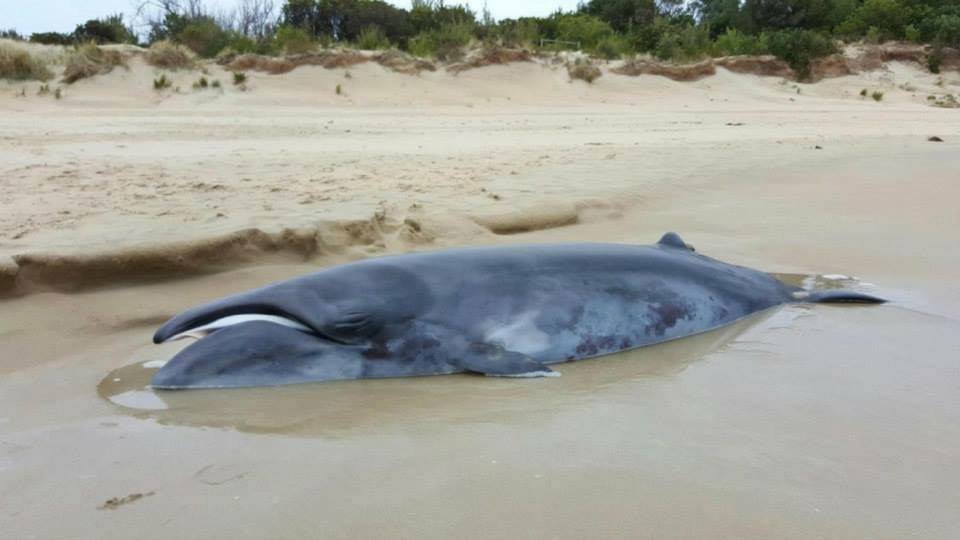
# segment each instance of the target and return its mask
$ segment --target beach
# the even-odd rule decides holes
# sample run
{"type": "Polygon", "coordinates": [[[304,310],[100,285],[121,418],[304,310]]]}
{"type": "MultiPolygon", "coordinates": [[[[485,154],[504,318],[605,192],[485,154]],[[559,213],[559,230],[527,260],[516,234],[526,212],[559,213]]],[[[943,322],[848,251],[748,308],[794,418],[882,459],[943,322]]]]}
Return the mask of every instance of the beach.
{"type": "Polygon", "coordinates": [[[223,89],[191,90],[197,71],[172,72],[178,91],[156,92],[150,86],[158,71],[134,58],[129,67],[69,85],[60,100],[36,95],[35,83],[0,83],[0,388],[0,527],[13,538],[187,537],[240,538],[445,538],[598,538],[605,537],[950,538],[959,534],[960,382],[956,353],[960,328],[959,251],[960,112],[930,106],[928,96],[959,91],[960,73],[934,75],[906,62],[809,84],[724,70],[692,82],[605,72],[592,84],[570,79],[564,67],[541,61],[405,75],[372,63],[334,69],[305,66],[280,76],[250,71],[245,89],[232,85],[229,71],[210,63],[206,77],[223,82],[223,89]],[[170,358],[184,343],[152,345],[151,334],[168,317],[207,300],[358,258],[465,245],[581,241],[647,244],[674,230],[703,254],[803,282],[847,286],[891,299],[883,306],[787,306],[714,333],[601,359],[556,366],[562,378],[501,380],[463,375],[224,391],[152,392],[143,363],[170,358]]]}

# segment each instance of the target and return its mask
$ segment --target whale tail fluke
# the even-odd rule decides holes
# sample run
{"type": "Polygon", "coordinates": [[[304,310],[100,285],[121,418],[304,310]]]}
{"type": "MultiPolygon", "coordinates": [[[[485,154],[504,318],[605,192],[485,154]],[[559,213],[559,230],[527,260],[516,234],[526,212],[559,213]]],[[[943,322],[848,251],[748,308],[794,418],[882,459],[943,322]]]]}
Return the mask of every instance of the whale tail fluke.
{"type": "Polygon", "coordinates": [[[885,299],[859,292],[839,289],[834,290],[826,290],[809,292],[799,299],[805,302],[812,303],[846,303],[869,304],[879,304],[887,302],[885,299]]]}

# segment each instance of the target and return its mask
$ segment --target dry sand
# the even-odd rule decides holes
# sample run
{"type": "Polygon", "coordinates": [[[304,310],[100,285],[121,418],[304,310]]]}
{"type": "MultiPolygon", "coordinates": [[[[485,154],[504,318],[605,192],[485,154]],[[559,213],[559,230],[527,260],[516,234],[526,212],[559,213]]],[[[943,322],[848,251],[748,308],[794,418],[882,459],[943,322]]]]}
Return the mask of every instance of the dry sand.
{"type": "Polygon", "coordinates": [[[569,81],[564,69],[528,63],[406,77],[370,63],[344,70],[307,67],[279,76],[251,73],[247,92],[232,87],[228,73],[209,68],[226,89],[192,92],[196,71],[172,74],[182,93],[155,94],[150,87],[156,72],[134,60],[131,68],[69,86],[61,100],[35,95],[35,85],[0,83],[0,264],[0,286],[10,298],[0,304],[0,528],[10,538],[622,537],[949,538],[960,535],[960,372],[956,353],[960,340],[960,211],[960,111],[931,108],[926,95],[960,91],[958,74],[931,75],[905,64],[808,85],[726,72],[689,83],[606,74],[592,85],[569,81]],[[505,381],[466,376],[336,383],[276,389],[160,394],[138,391],[150,373],[139,364],[169,357],[177,347],[149,345],[150,333],[164,318],[199,302],[341,261],[375,254],[467,244],[582,240],[647,243],[674,229],[707,255],[792,276],[849,274],[851,283],[895,300],[879,308],[788,307],[721,332],[596,361],[560,366],[561,379],[505,381]],[[880,103],[858,96],[863,88],[886,92],[880,103]]]}

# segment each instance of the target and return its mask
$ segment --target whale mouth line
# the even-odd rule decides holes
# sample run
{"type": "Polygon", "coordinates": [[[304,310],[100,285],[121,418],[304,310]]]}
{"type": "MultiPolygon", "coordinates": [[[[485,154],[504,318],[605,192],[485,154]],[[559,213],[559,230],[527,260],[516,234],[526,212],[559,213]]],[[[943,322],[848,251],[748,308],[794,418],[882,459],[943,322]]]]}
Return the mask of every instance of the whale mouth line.
{"type": "Polygon", "coordinates": [[[164,340],[166,342],[190,338],[200,340],[221,329],[245,323],[258,321],[271,323],[291,328],[312,334],[317,334],[314,330],[293,319],[283,316],[258,313],[243,313],[224,316],[204,324],[184,330],[164,340]]]}

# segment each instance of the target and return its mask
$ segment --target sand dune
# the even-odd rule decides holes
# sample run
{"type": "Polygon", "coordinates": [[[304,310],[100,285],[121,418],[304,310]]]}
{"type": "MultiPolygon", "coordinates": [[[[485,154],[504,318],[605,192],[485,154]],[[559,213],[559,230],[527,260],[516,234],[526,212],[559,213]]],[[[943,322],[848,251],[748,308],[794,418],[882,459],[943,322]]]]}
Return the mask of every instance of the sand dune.
{"type": "Polygon", "coordinates": [[[570,80],[564,65],[545,60],[404,75],[372,61],[333,69],[308,64],[280,76],[251,71],[244,89],[233,85],[231,72],[211,63],[202,72],[157,70],[134,55],[128,67],[64,87],[63,99],[35,95],[37,84],[0,83],[2,157],[0,219],[0,289],[9,293],[207,271],[278,256],[308,258],[318,253],[355,257],[382,251],[491,240],[494,235],[578,222],[615,216],[670,182],[735,158],[740,165],[771,163],[782,150],[808,152],[824,142],[832,153],[858,153],[864,144],[900,146],[899,137],[921,138],[954,130],[953,112],[930,107],[928,97],[960,92],[960,74],[927,74],[915,63],[871,64],[869,72],[802,85],[783,78],[735,74],[722,66],[744,64],[721,59],[708,77],[685,83],[658,76],[623,76],[615,63],[594,84],[570,80]],[[193,90],[191,85],[201,76],[221,82],[222,89],[193,90]],[[152,82],[161,72],[173,80],[172,90],[154,92],[152,82]],[[883,91],[882,103],[859,94],[883,91]],[[631,169],[630,176],[605,174],[610,169],[631,169]]]}

